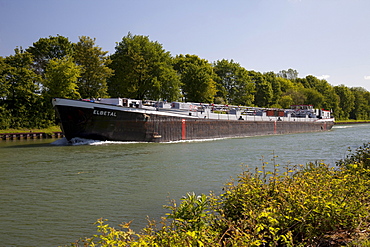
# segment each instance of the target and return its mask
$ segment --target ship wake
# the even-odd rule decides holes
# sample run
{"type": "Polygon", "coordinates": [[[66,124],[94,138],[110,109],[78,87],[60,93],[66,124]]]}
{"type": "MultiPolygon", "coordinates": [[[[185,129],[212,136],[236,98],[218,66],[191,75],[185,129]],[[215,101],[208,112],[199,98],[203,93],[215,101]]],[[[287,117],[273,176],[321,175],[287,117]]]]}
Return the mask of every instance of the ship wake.
{"type": "Polygon", "coordinates": [[[51,145],[60,146],[71,146],[90,145],[99,145],[118,144],[125,144],[140,143],[138,142],[133,142],[113,141],[104,141],[88,139],[76,137],[74,138],[72,138],[69,142],[66,138],[62,138],[55,141],[51,143],[51,145]]]}

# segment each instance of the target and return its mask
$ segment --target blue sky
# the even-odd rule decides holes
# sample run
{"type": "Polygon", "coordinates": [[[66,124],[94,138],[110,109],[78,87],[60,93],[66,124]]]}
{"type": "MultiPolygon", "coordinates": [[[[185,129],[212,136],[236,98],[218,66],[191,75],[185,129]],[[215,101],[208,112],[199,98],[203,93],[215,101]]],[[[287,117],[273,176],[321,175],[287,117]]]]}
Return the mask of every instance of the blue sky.
{"type": "Polygon", "coordinates": [[[300,78],[310,75],[326,80],[333,86],[341,84],[351,87],[364,87],[370,92],[370,0],[208,0],[0,0],[0,56],[8,56],[13,54],[16,47],[27,48],[41,38],[59,35],[67,37],[73,42],[77,42],[79,36],[88,36],[96,39],[96,44],[109,53],[114,53],[116,43],[130,32],[135,35],[146,35],[153,41],[157,41],[174,56],[178,54],[194,54],[211,62],[223,59],[232,59],[248,70],[263,72],[286,70],[290,68],[297,70],[300,78]]]}

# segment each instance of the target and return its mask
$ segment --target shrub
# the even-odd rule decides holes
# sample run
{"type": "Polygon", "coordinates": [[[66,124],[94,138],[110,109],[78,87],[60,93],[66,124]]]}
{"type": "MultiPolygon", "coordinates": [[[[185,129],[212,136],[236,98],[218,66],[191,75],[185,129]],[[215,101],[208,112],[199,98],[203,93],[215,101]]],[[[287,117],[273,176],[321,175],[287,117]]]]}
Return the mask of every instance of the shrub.
{"type": "Polygon", "coordinates": [[[370,168],[370,143],[365,143],[354,151],[353,153],[349,147],[349,153],[346,157],[345,159],[339,160],[336,164],[337,166],[342,167],[349,169],[355,168],[360,164],[361,167],[366,168],[370,168]]]}
{"type": "MultiPolygon", "coordinates": [[[[336,170],[322,163],[318,164],[310,163],[304,167],[288,170],[282,175],[271,174],[263,170],[256,173],[246,173],[241,176],[237,184],[228,187],[226,193],[221,196],[224,202],[221,211],[225,218],[240,232],[249,233],[250,239],[258,243],[270,246],[289,246],[294,244],[315,245],[326,240],[331,233],[342,231],[355,232],[359,227],[366,226],[362,220],[368,216],[368,182],[355,174],[349,173],[345,170],[336,170]],[[273,175],[268,178],[268,183],[263,182],[268,175],[273,175]]],[[[234,238],[231,233],[230,237],[234,238]]]]}

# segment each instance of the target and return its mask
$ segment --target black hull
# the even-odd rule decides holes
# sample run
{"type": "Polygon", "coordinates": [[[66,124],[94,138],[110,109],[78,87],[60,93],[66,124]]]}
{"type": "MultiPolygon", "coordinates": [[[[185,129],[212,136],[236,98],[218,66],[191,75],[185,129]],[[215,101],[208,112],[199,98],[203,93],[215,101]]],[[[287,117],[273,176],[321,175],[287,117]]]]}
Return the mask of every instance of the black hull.
{"type": "Polygon", "coordinates": [[[75,137],[106,141],[127,141],[150,142],[164,142],[186,140],[240,137],[263,135],[269,135],[325,131],[329,130],[334,126],[334,121],[309,121],[305,122],[283,121],[254,121],[222,120],[179,117],[154,114],[149,112],[139,112],[123,110],[119,107],[101,108],[95,104],[95,106],[90,108],[74,106],[60,105],[55,106],[57,114],[59,118],[62,130],[66,138],[70,140],[75,137]]]}

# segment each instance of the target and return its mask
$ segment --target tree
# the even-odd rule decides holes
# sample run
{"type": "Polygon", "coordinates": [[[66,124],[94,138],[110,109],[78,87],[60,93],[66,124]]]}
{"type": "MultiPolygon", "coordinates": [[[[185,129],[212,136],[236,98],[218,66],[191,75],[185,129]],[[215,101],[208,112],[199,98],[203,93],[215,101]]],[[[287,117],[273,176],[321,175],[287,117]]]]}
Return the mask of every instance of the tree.
{"type": "Polygon", "coordinates": [[[79,37],[79,41],[74,47],[74,51],[73,56],[76,63],[78,65],[81,67],[81,74],[79,78],[77,83],[79,90],[78,90],[82,98],[93,98],[106,97],[108,88],[107,87],[107,79],[113,75],[113,70],[107,66],[111,63],[111,60],[106,56],[107,52],[102,50],[100,47],[95,46],[95,40],[85,36],[79,37]]]}
{"type": "Polygon", "coordinates": [[[254,98],[254,84],[252,83],[247,70],[240,66],[240,64],[236,63],[233,60],[229,61],[224,59],[220,61],[217,61],[214,65],[214,70],[217,76],[216,79],[218,91],[217,96],[225,99],[228,104],[241,105],[252,105],[254,98]]]}
{"type": "Polygon", "coordinates": [[[50,99],[54,97],[70,98],[75,99],[81,98],[78,90],[77,81],[79,77],[81,72],[81,68],[73,62],[72,58],[68,56],[60,59],[55,58],[50,60],[46,68],[44,84],[44,94],[50,99]]]}
{"type": "Polygon", "coordinates": [[[316,107],[318,107],[323,108],[329,110],[333,110],[331,111],[337,112],[339,107],[339,97],[336,93],[333,87],[325,80],[320,80],[315,77],[311,76],[307,76],[306,78],[310,83],[312,87],[313,88],[319,92],[323,96],[323,100],[321,105],[316,107]]]}
{"type": "Polygon", "coordinates": [[[324,97],[324,101],[322,107],[323,108],[332,111],[335,118],[339,117],[337,115],[336,117],[336,112],[338,112],[339,108],[339,104],[340,100],[334,89],[335,88],[331,86],[327,88],[327,90],[323,93],[324,97]]]}
{"type": "Polygon", "coordinates": [[[34,126],[38,119],[37,114],[31,111],[37,104],[39,96],[36,92],[39,88],[35,82],[40,80],[39,76],[32,70],[33,56],[28,52],[17,48],[14,55],[8,56],[3,62],[7,65],[3,67],[2,90],[3,104],[8,111],[3,111],[3,114],[7,114],[11,117],[9,127],[16,128],[26,127],[28,128],[34,126]]]}
{"type": "Polygon", "coordinates": [[[305,103],[306,101],[306,97],[302,91],[303,91],[302,89],[300,90],[289,89],[285,94],[284,92],[283,98],[284,96],[288,96],[293,100],[293,104],[296,105],[300,105],[305,103]]]}
{"type": "MultiPolygon", "coordinates": [[[[281,91],[282,93],[283,94],[289,91],[290,90],[298,90],[300,84],[297,84],[288,79],[287,79],[280,77],[276,77],[276,80],[279,82],[281,91]]],[[[301,87],[303,87],[302,85],[301,87]]]]}
{"type": "Polygon", "coordinates": [[[291,105],[294,105],[294,102],[291,96],[292,95],[285,95],[281,97],[277,103],[278,104],[282,107],[281,108],[285,109],[289,109],[291,105]]]}
{"type": "Polygon", "coordinates": [[[306,98],[304,104],[311,105],[312,105],[317,108],[322,108],[322,107],[324,100],[324,96],[314,88],[304,88],[303,91],[302,91],[306,98]]]}
{"type": "Polygon", "coordinates": [[[195,55],[191,55],[179,55],[175,57],[173,63],[175,69],[180,76],[182,84],[182,91],[185,101],[196,102],[201,102],[210,103],[214,102],[214,98],[217,92],[216,87],[216,83],[214,80],[215,76],[212,65],[206,60],[202,59],[195,55]]]}
{"type": "Polygon", "coordinates": [[[277,75],[282,78],[290,80],[294,80],[298,78],[298,72],[296,70],[289,68],[291,69],[285,70],[280,71],[277,75]]]}
{"type": "Polygon", "coordinates": [[[162,67],[162,66],[158,68],[159,72],[158,73],[158,77],[154,77],[153,80],[154,86],[155,84],[154,89],[157,89],[157,91],[153,91],[152,97],[150,98],[155,99],[158,94],[157,98],[160,99],[171,101],[176,101],[180,99],[181,93],[180,94],[181,83],[180,79],[173,67],[166,64],[167,65],[162,67]]]}
{"type": "Polygon", "coordinates": [[[278,105],[278,103],[277,103],[281,97],[282,96],[281,81],[282,78],[277,77],[274,72],[266,72],[268,73],[264,73],[265,80],[271,84],[272,92],[273,90],[272,104],[274,104],[278,105]]]}
{"type": "Polygon", "coordinates": [[[363,95],[363,96],[367,103],[366,102],[367,116],[369,116],[365,119],[370,119],[370,92],[368,91],[366,91],[363,95]]]}
{"type": "Polygon", "coordinates": [[[306,78],[297,78],[297,81],[302,84],[304,88],[312,88],[314,85],[314,81],[313,76],[306,76],[306,78]]]}
{"type": "Polygon", "coordinates": [[[265,80],[265,78],[261,73],[253,71],[249,71],[249,75],[252,79],[252,82],[254,82],[256,90],[255,99],[254,104],[260,107],[269,107],[272,102],[273,96],[272,84],[265,80]]]}
{"type": "Polygon", "coordinates": [[[364,88],[360,87],[354,87],[350,89],[352,92],[354,96],[354,107],[352,111],[350,113],[350,118],[352,119],[361,120],[368,119],[369,115],[368,116],[369,110],[369,105],[367,99],[367,95],[368,93],[364,88]]]}
{"type": "Polygon", "coordinates": [[[7,108],[6,100],[9,93],[9,85],[6,80],[6,75],[7,71],[9,71],[8,65],[5,63],[5,59],[2,57],[0,57],[0,129],[5,129],[9,128],[11,123],[10,120],[11,119],[9,110],[7,108]]]}
{"type": "Polygon", "coordinates": [[[9,69],[7,63],[6,63],[4,58],[0,56],[0,100],[2,101],[6,100],[7,96],[9,92],[9,85],[10,84],[6,83],[6,73],[9,69]]]}
{"type": "Polygon", "coordinates": [[[36,73],[43,76],[47,65],[50,60],[55,58],[60,59],[68,55],[72,55],[73,50],[72,47],[72,43],[65,37],[58,35],[56,37],[50,36],[47,38],[41,38],[30,47],[26,50],[33,55],[34,61],[33,67],[34,67],[36,73]]]}
{"type": "Polygon", "coordinates": [[[344,85],[340,85],[334,87],[336,93],[339,97],[340,100],[338,109],[336,115],[340,120],[348,120],[349,118],[350,113],[354,108],[355,103],[354,102],[355,98],[352,92],[349,88],[344,85]]]}
{"type": "Polygon", "coordinates": [[[122,41],[115,46],[116,51],[111,57],[112,61],[110,68],[114,70],[114,75],[108,81],[108,91],[111,96],[116,97],[124,97],[140,99],[155,99],[153,100],[163,99],[171,101],[179,99],[180,93],[180,81],[176,73],[171,64],[172,60],[170,53],[165,51],[160,43],[149,41],[148,36],[134,35],[129,34],[123,38],[122,41]]]}

